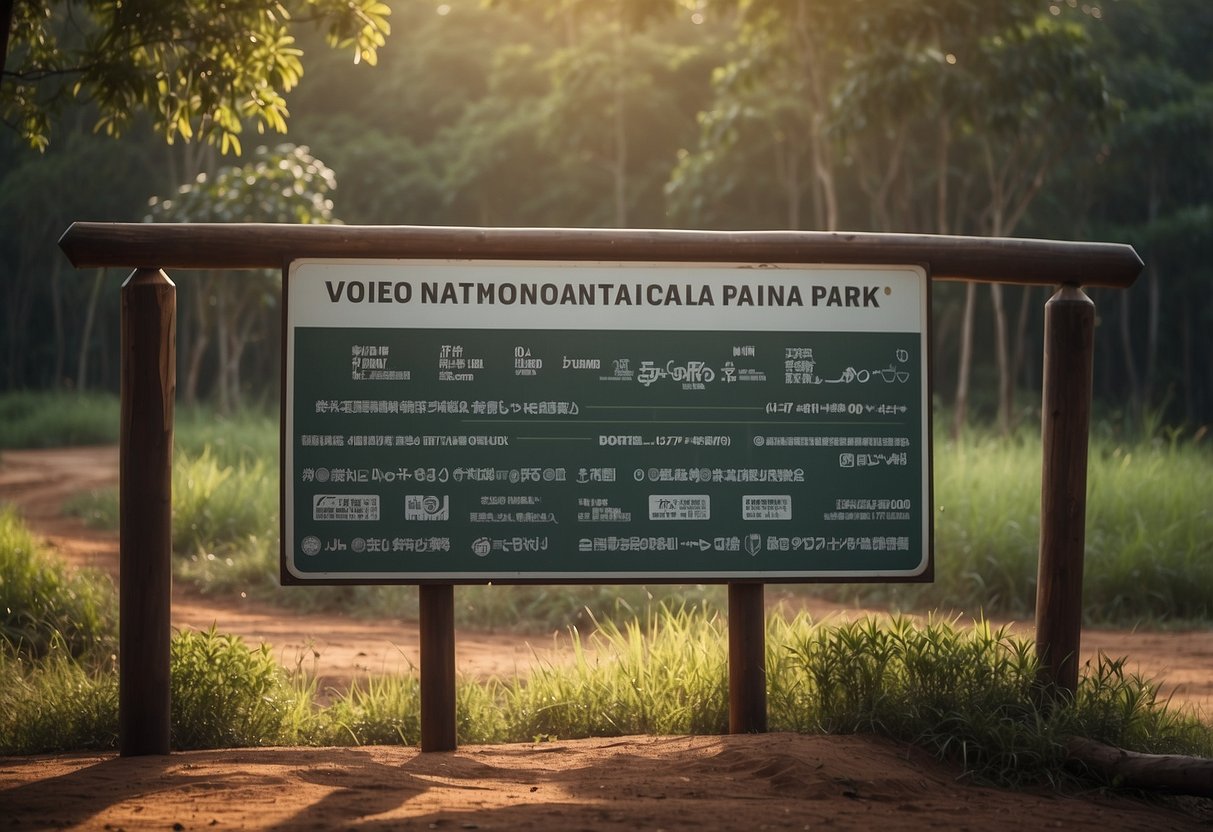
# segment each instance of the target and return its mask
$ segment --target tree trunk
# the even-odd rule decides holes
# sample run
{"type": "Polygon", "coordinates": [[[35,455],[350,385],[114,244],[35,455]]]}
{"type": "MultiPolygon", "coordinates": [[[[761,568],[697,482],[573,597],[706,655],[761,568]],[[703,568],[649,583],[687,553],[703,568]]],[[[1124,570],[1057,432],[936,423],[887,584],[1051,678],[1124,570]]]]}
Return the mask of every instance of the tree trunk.
{"type": "Polygon", "coordinates": [[[218,371],[217,375],[218,397],[217,407],[221,415],[231,415],[233,403],[231,399],[229,383],[230,379],[228,371],[230,358],[230,344],[227,295],[227,290],[222,279],[215,282],[215,294],[217,301],[215,320],[216,328],[216,341],[218,349],[218,371]]]}
{"type": "MultiPolygon", "coordinates": [[[[1161,294],[1156,267],[1152,260],[1145,273],[1147,288],[1148,307],[1146,358],[1144,372],[1142,408],[1153,404],[1153,391],[1157,358],[1160,316],[1161,294]]],[[[1156,222],[1160,211],[1160,200],[1157,166],[1152,166],[1149,178],[1147,205],[1148,222],[1152,225],[1156,222]]]]}
{"type": "Polygon", "coordinates": [[[61,275],[62,258],[53,256],[49,281],[52,307],[52,318],[54,349],[55,355],[51,388],[60,388],[65,382],[66,353],[67,351],[64,321],[61,275]]]}
{"type": "Polygon", "coordinates": [[[185,383],[182,388],[182,404],[192,407],[197,404],[200,377],[202,362],[209,344],[209,337],[199,326],[195,333],[194,339],[190,346],[185,383]]]}
{"type": "Polygon", "coordinates": [[[19,377],[24,365],[27,336],[26,327],[33,295],[28,278],[23,279],[23,274],[27,274],[30,268],[28,261],[23,258],[21,267],[14,279],[8,281],[8,296],[4,305],[7,363],[7,389],[12,390],[19,386],[19,377]]]}
{"type": "Polygon", "coordinates": [[[799,150],[791,139],[786,136],[781,140],[777,140],[777,146],[782,148],[784,163],[784,174],[782,178],[785,184],[786,207],[787,213],[786,218],[788,230],[797,230],[801,228],[800,199],[799,150]]]}
{"type": "Polygon", "coordinates": [[[819,154],[818,145],[821,139],[810,132],[808,138],[809,156],[813,166],[813,176],[815,180],[809,190],[812,212],[812,230],[821,230],[825,224],[825,208],[823,204],[823,193],[817,182],[818,160],[819,154]]]}
{"type": "Polygon", "coordinates": [[[1035,293],[1030,286],[1021,287],[1020,304],[1016,321],[1010,371],[1009,375],[1011,384],[1009,389],[1010,419],[1010,427],[1012,431],[1017,427],[1018,415],[1015,406],[1016,387],[1022,382],[1026,388],[1028,386],[1026,380],[1021,380],[1021,374],[1024,368],[1028,347],[1027,329],[1032,300],[1035,293]]]}
{"type": "Polygon", "coordinates": [[[976,283],[970,281],[966,283],[964,306],[962,316],[956,389],[954,401],[953,427],[952,431],[954,439],[960,439],[966,426],[973,347],[973,333],[976,303],[976,283]]]}
{"type": "Polygon", "coordinates": [[[92,333],[102,286],[107,275],[108,269],[102,269],[97,271],[91,288],[81,334],[77,366],[76,389],[82,392],[86,389],[88,381],[88,367],[92,333]]]}
{"type": "Polygon", "coordinates": [[[833,171],[828,159],[828,154],[822,149],[822,142],[819,140],[814,143],[816,157],[814,161],[815,170],[822,196],[822,205],[824,212],[823,222],[825,231],[836,231],[838,223],[838,210],[836,188],[833,171]]]}
{"type": "Polygon", "coordinates": [[[1161,310],[1161,288],[1157,269],[1153,261],[1145,270],[1148,304],[1147,338],[1143,394],[1145,404],[1152,404],[1156,375],[1159,341],[1161,310]]]}
{"type": "Polygon", "coordinates": [[[996,364],[998,375],[998,422],[1000,433],[1005,436],[1010,432],[1014,380],[1011,375],[1008,345],[1007,319],[1005,309],[1003,288],[1001,284],[991,282],[990,289],[994,318],[996,364]]]}
{"type": "Polygon", "coordinates": [[[97,341],[102,347],[98,350],[96,375],[98,380],[98,386],[104,389],[117,389],[120,383],[120,370],[117,366],[117,357],[120,353],[119,345],[120,333],[115,333],[113,325],[116,321],[106,314],[102,314],[97,317],[95,325],[97,329],[97,341]]]}
{"type": "Polygon", "coordinates": [[[1070,737],[1065,743],[1067,756],[1071,762],[1098,774],[1114,786],[1202,797],[1213,797],[1213,759],[1172,755],[1157,755],[1132,752],[1081,737],[1070,737]]]}
{"type": "Polygon", "coordinates": [[[1125,376],[1129,385],[1128,403],[1134,422],[1138,420],[1143,403],[1141,386],[1136,364],[1131,327],[1132,293],[1127,289],[1120,292],[1119,337],[1120,345],[1125,368],[1125,376]]]}
{"type": "Polygon", "coordinates": [[[615,209],[615,225],[620,228],[626,228],[628,224],[627,195],[627,176],[628,150],[625,119],[623,111],[624,101],[621,78],[616,86],[615,143],[616,152],[613,167],[613,185],[615,209]]]}
{"type": "Polygon", "coordinates": [[[191,317],[189,345],[184,382],[180,387],[181,402],[187,406],[194,406],[199,400],[200,375],[204,358],[209,345],[210,338],[206,288],[210,282],[209,276],[199,275],[191,280],[192,286],[191,317]]]}
{"type": "Polygon", "coordinates": [[[234,410],[243,406],[242,377],[242,359],[247,347],[254,339],[254,332],[258,319],[256,303],[246,306],[246,310],[229,330],[231,342],[229,349],[229,361],[228,372],[230,387],[230,397],[234,410]]]}
{"type": "Polygon", "coordinates": [[[948,234],[948,185],[949,163],[951,132],[948,118],[941,118],[939,125],[939,136],[937,144],[937,152],[936,165],[937,171],[936,194],[936,233],[943,234],[948,234]]]}
{"type": "MultiPolygon", "coordinates": [[[[1181,310],[1180,319],[1180,326],[1182,353],[1185,421],[1190,423],[1196,420],[1195,415],[1197,411],[1196,394],[1198,382],[1194,371],[1192,326],[1189,312],[1186,308],[1181,310]]],[[[1213,389],[1211,385],[1208,389],[1213,389]]]]}
{"type": "Polygon", "coordinates": [[[1,77],[6,66],[7,51],[12,20],[12,16],[14,4],[14,0],[0,0],[0,75],[1,77]]]}
{"type": "Polygon", "coordinates": [[[614,42],[615,75],[614,84],[614,135],[615,155],[613,167],[614,177],[615,222],[617,227],[626,228],[628,224],[627,196],[628,145],[625,106],[624,29],[621,6],[619,7],[614,42]]]}

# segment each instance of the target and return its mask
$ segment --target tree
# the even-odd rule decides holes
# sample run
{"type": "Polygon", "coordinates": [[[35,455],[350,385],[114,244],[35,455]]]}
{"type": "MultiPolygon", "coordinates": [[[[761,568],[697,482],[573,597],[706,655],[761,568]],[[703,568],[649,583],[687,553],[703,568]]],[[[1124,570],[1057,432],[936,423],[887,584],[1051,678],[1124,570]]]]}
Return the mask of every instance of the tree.
{"type": "MultiPolygon", "coordinates": [[[[858,160],[858,174],[878,229],[926,230],[1000,237],[1013,235],[1050,176],[1069,152],[1103,131],[1111,112],[1103,69],[1090,52],[1088,31],[1065,16],[1059,3],[1046,13],[1033,0],[1009,0],[995,4],[963,0],[938,0],[934,3],[894,2],[849,18],[853,41],[865,45],[848,59],[845,82],[835,92],[835,118],[851,159],[858,160]],[[924,212],[915,212],[910,199],[896,209],[889,203],[896,186],[929,205],[927,183],[934,179],[935,212],[933,228],[924,212]],[[965,165],[962,188],[974,210],[955,215],[948,207],[957,155],[965,165]],[[918,173],[909,168],[915,159],[928,161],[918,173]]],[[[1031,294],[1023,289],[1013,334],[1008,319],[1004,286],[990,284],[994,350],[998,379],[998,421],[1004,432],[1013,426],[1015,386],[1022,363],[1031,294]]],[[[961,430],[967,416],[976,308],[976,288],[969,283],[964,292],[953,430],[961,430]]]]}
{"type": "Polygon", "coordinates": [[[657,82],[671,78],[675,51],[668,40],[644,37],[654,26],[675,17],[690,4],[681,0],[498,0],[499,5],[541,15],[563,41],[545,62],[551,88],[540,104],[543,117],[541,140],[568,163],[563,177],[581,177],[590,193],[609,189],[609,201],[595,200],[611,209],[594,223],[624,227],[635,224],[633,211],[648,183],[658,195],[667,175],[663,167],[655,177],[643,170],[645,159],[638,159],[636,140],[670,133],[669,126],[659,123],[671,108],[661,106],[663,94],[670,94],[669,85],[657,82]]]}
{"type": "Polygon", "coordinates": [[[748,202],[761,192],[778,201],[775,224],[785,227],[835,230],[841,226],[837,176],[838,156],[827,133],[831,91],[838,82],[848,49],[839,31],[846,11],[823,0],[742,0],[737,5],[736,34],[728,61],[713,73],[716,100],[700,115],[701,135],[698,151],[684,155],[671,177],[668,191],[679,214],[712,225],[730,224],[709,215],[722,195],[748,202]],[[808,197],[808,218],[803,218],[802,203],[808,197]]]}
{"type": "Polygon", "coordinates": [[[244,125],[250,121],[261,134],[268,128],[285,132],[288,113],[285,97],[303,75],[302,55],[293,32],[302,24],[321,26],[331,47],[353,50],[354,61],[373,64],[389,30],[390,9],[378,0],[226,0],[222,4],[203,0],[62,0],[50,3],[17,0],[1,8],[13,21],[0,20],[9,36],[0,91],[0,112],[30,145],[44,150],[50,139],[52,117],[74,98],[90,102],[97,110],[96,128],[117,136],[137,113],[148,113],[154,127],[168,142],[195,137],[239,153],[244,125]]]}
{"type": "MultiPolygon", "coordinates": [[[[89,280],[75,279],[54,242],[71,221],[84,218],[137,219],[145,202],[151,172],[144,147],[134,143],[113,142],[66,125],[64,139],[44,154],[35,154],[17,145],[16,137],[8,134],[0,144],[0,352],[3,357],[3,386],[9,390],[27,385],[54,386],[74,383],[82,388],[95,380],[88,363],[93,334],[104,335],[104,325],[94,328],[92,318],[101,299],[89,289],[105,282],[99,271],[89,280]]],[[[92,370],[104,367],[105,358],[92,362],[92,370]]]]}
{"type": "Polygon", "coordinates": [[[1105,310],[1108,325],[1100,328],[1100,348],[1111,357],[1101,386],[1124,405],[1125,415],[1134,423],[1209,419],[1213,376],[1206,358],[1213,350],[1213,298],[1209,278],[1213,241],[1213,66],[1208,59],[1208,33],[1213,30],[1213,8],[1200,0],[1127,0],[1105,10],[1102,23],[1093,33],[1100,50],[1108,56],[1109,86],[1124,105],[1124,116],[1101,141],[1089,143],[1073,161],[1054,201],[1082,219],[1088,233],[1133,242],[1147,266],[1136,286],[1112,299],[1116,311],[1105,310]]]}
{"type": "MultiPolygon", "coordinates": [[[[985,183],[980,233],[999,237],[1013,235],[1044,185],[1066,154],[1092,137],[1102,135],[1112,112],[1103,67],[1091,58],[1086,30],[1048,15],[1016,24],[984,42],[978,56],[977,75],[986,91],[985,100],[970,113],[985,183]]],[[[991,284],[999,390],[998,422],[1004,433],[1014,427],[1014,394],[1019,365],[1022,360],[1026,317],[1031,293],[1023,288],[1013,349],[1001,284],[991,284]]]]}
{"type": "MultiPolygon", "coordinates": [[[[201,173],[194,182],[183,184],[172,198],[152,198],[148,219],[173,222],[272,222],[308,224],[336,222],[329,193],[337,187],[334,173],[305,148],[285,143],[274,148],[258,147],[250,160],[244,165],[223,167],[213,178],[201,173]]],[[[259,271],[226,278],[212,271],[191,282],[183,340],[188,344],[184,356],[185,368],[182,398],[187,405],[197,401],[200,371],[213,336],[217,353],[216,396],[219,412],[228,413],[240,404],[242,393],[241,368],[247,345],[266,334],[267,320],[277,314],[281,295],[280,273],[272,271],[259,271]]]]}
{"type": "MultiPolygon", "coordinates": [[[[810,226],[828,231],[846,226],[883,231],[927,231],[1009,237],[1015,230],[1058,163],[1082,137],[1098,132],[1109,110],[1102,70],[1089,54],[1087,31],[1063,16],[1060,4],[1045,12],[1035,0],[934,0],[896,0],[840,6],[819,0],[740,0],[737,56],[717,73],[717,102],[702,118],[704,130],[699,153],[683,160],[672,176],[669,192],[683,205],[704,204],[692,191],[714,181],[704,171],[734,168],[757,139],[774,163],[759,188],[786,205],[786,225],[799,227],[801,197],[810,196],[810,226]]],[[[1004,430],[1011,426],[1017,365],[1023,358],[1029,296],[1023,293],[1013,346],[1002,286],[991,285],[995,353],[999,382],[999,417],[1004,430]]],[[[976,313],[977,288],[968,285],[960,317],[955,423],[958,431],[966,420],[976,313]]]]}

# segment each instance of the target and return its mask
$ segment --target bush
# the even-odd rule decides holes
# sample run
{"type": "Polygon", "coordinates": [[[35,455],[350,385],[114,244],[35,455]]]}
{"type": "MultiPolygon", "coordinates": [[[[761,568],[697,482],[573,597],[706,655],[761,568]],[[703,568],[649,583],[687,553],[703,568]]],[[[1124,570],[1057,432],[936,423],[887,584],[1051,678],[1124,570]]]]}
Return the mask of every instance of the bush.
{"type": "Polygon", "coordinates": [[[266,644],[252,650],[237,636],[219,634],[213,628],[207,632],[183,631],[174,636],[171,647],[172,745],[178,750],[285,744],[293,741],[299,696],[266,644]]]}
{"type": "Polygon", "coordinates": [[[772,723],[787,725],[810,714],[810,729],[830,733],[878,733],[911,742],[959,764],[972,776],[1005,785],[1066,779],[1064,741],[1073,734],[1139,752],[1213,755],[1213,731],[1192,715],[1169,709],[1157,700],[1157,687],[1148,680],[1123,674],[1123,663],[1104,660],[1083,670],[1074,702],[1042,705],[1037,685],[1037,662],[1032,644],[979,621],[969,631],[942,620],[928,620],[924,625],[903,617],[886,622],[870,618],[830,627],[814,626],[802,618],[791,623],[782,639],[792,654],[789,668],[800,683],[784,684],[798,693],[789,699],[790,709],[773,715],[772,723]]]}

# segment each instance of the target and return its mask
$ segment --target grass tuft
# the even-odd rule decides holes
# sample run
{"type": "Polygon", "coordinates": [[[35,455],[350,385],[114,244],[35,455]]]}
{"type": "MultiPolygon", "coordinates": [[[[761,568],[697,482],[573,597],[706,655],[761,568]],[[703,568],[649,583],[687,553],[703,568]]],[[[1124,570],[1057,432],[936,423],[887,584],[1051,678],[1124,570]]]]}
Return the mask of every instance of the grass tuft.
{"type": "Polygon", "coordinates": [[[312,741],[322,745],[349,745],[392,744],[415,745],[420,742],[420,684],[416,675],[376,676],[355,684],[324,711],[312,736],[312,741]]]}
{"type": "Polygon", "coordinates": [[[294,741],[298,727],[288,718],[297,714],[298,688],[292,686],[287,674],[274,657],[268,644],[251,649],[237,636],[218,634],[213,627],[208,631],[183,631],[176,634],[171,645],[172,744],[179,750],[286,744],[294,741]]]}
{"type": "Polygon", "coordinates": [[[32,536],[11,508],[0,508],[0,640],[19,656],[41,658],[56,652],[79,658],[106,654],[113,649],[116,637],[115,621],[116,599],[112,584],[106,576],[90,573],[73,573],[37,547],[32,536]]]}
{"type": "Polygon", "coordinates": [[[921,623],[902,616],[886,621],[873,618],[832,626],[813,625],[802,617],[790,623],[784,639],[792,658],[788,668],[800,679],[793,713],[772,714],[772,722],[804,729],[799,720],[811,713],[815,729],[827,733],[876,733],[912,742],[962,766],[966,773],[982,781],[1013,786],[1034,782],[1058,783],[1071,777],[1065,770],[1064,741],[1070,735],[1082,736],[1134,751],[1213,756],[1213,730],[1191,714],[1169,708],[1157,699],[1157,687],[1149,680],[1123,674],[1123,662],[1102,661],[1083,670],[1074,702],[1053,707],[1041,705],[1037,684],[1037,663],[1032,644],[979,621],[967,629],[937,618],[921,623]]]}
{"type": "Polygon", "coordinates": [[[571,631],[573,661],[569,664],[541,666],[524,679],[504,683],[500,694],[511,740],[522,741],[546,737],[616,736],[625,734],[718,733],[727,728],[727,656],[722,646],[723,625],[719,617],[687,608],[661,608],[642,622],[636,619],[622,625],[606,620],[584,642],[576,630],[571,631]]]}
{"type": "Polygon", "coordinates": [[[116,746],[118,735],[118,683],[116,669],[111,662],[102,667],[87,668],[63,650],[52,651],[43,658],[36,660],[17,654],[10,647],[0,646],[0,754],[27,754],[112,748],[116,746]]]}

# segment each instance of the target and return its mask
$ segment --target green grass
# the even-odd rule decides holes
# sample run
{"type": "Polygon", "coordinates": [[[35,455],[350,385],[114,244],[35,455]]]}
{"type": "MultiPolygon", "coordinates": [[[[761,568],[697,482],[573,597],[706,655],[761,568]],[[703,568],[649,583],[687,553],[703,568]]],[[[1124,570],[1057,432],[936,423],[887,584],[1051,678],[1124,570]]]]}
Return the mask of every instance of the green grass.
{"type": "Polygon", "coordinates": [[[1069,735],[1083,736],[1123,748],[1145,752],[1213,756],[1213,730],[1189,712],[1165,706],[1153,681],[1124,673],[1124,660],[1103,660],[1082,670],[1076,699],[1056,706],[1041,706],[1033,644],[980,621],[967,629],[937,618],[923,623],[896,617],[890,623],[871,618],[838,626],[805,626],[804,621],[792,621],[784,641],[790,647],[792,671],[806,674],[812,681],[795,713],[814,713],[825,730],[879,733],[907,740],[963,765],[968,772],[1002,784],[1064,779],[1062,745],[1069,735]]]}
{"type": "Polygon", "coordinates": [[[172,746],[177,749],[223,748],[289,744],[297,741],[307,724],[312,690],[307,683],[296,684],[276,660],[269,645],[250,648],[238,637],[220,634],[213,628],[207,632],[185,631],[176,633],[171,644],[172,746]]]}
{"type": "Polygon", "coordinates": [[[1100,446],[1097,459],[1092,460],[1088,517],[1087,563],[1094,565],[1084,586],[1088,605],[1108,620],[1209,620],[1213,614],[1213,520],[1210,478],[1213,473],[1213,449],[1198,450],[1172,442],[1133,446],[1100,446]]]}
{"type": "Polygon", "coordinates": [[[175,450],[188,456],[198,456],[206,449],[220,463],[226,465],[260,463],[273,472],[277,472],[279,451],[279,424],[277,412],[246,410],[223,418],[206,408],[182,408],[176,413],[174,430],[175,450]]]}
{"type": "MultiPolygon", "coordinates": [[[[277,471],[266,465],[263,458],[229,450],[255,446],[255,435],[247,443],[230,444],[226,460],[206,445],[196,455],[182,450],[175,455],[173,479],[173,541],[176,577],[194,585],[206,595],[231,598],[254,598],[288,608],[316,611],[340,611],[360,616],[416,618],[418,605],[415,587],[389,586],[280,587],[279,580],[278,493],[277,471]]],[[[589,625],[592,618],[623,621],[649,613],[659,604],[704,603],[722,605],[725,594],[722,587],[564,586],[508,587],[482,585],[462,587],[457,595],[457,620],[461,625],[487,629],[539,631],[589,625]]],[[[109,488],[71,501],[69,510],[101,528],[118,527],[117,491],[109,488]]]]}
{"type": "MultiPolygon", "coordinates": [[[[1126,440],[1096,424],[1091,442],[1084,596],[1087,624],[1127,626],[1184,626],[1213,620],[1213,600],[1204,588],[1213,585],[1213,507],[1207,498],[1213,451],[1209,442],[1183,441],[1181,431],[1163,431],[1166,437],[1126,440]]],[[[405,587],[316,587],[283,589],[278,586],[277,477],[278,425],[274,413],[250,412],[223,419],[201,409],[178,412],[174,480],[174,546],[178,556],[178,577],[215,596],[256,598],[296,609],[337,610],[375,616],[416,616],[416,590],[405,587]]],[[[938,435],[935,448],[936,581],[926,585],[868,584],[793,587],[792,592],[907,610],[945,609],[1001,617],[1028,618],[1034,609],[1039,528],[1040,443],[1030,430],[1008,438],[973,430],[959,443],[938,435]]],[[[722,605],[724,592],[718,587],[466,587],[458,592],[460,624],[487,629],[545,630],[587,625],[591,617],[620,622],[649,613],[657,603],[722,605]]],[[[0,432],[9,424],[52,425],[61,414],[78,409],[84,421],[100,422],[105,408],[117,403],[102,397],[86,399],[97,404],[77,408],[55,395],[11,394],[0,397],[0,432]]],[[[117,496],[112,493],[87,496],[74,509],[101,525],[117,526],[117,496]]],[[[48,427],[44,436],[24,442],[57,445],[65,435],[48,427]]]]}
{"type": "MultiPolygon", "coordinates": [[[[790,621],[773,616],[767,627],[768,710],[771,729],[817,734],[879,734],[917,744],[956,764],[975,779],[1005,785],[1079,783],[1065,765],[1064,740],[1076,735],[1143,752],[1213,756],[1213,730],[1188,713],[1167,707],[1150,681],[1125,674],[1122,661],[1105,660],[1084,671],[1076,700],[1051,708],[1040,706],[1031,644],[980,622],[968,629],[943,620],[867,619],[840,625],[819,625],[802,616],[790,621]]],[[[540,667],[524,678],[460,683],[457,694],[458,737],[461,743],[522,742],[618,735],[721,733],[727,730],[727,633],[720,617],[682,609],[620,627],[606,623],[584,641],[574,632],[571,661],[540,667]]],[[[314,740],[324,743],[418,743],[419,685],[415,676],[377,678],[352,690],[319,715],[314,740]]]]}
{"type": "Polygon", "coordinates": [[[11,508],[0,507],[0,639],[20,656],[38,658],[57,652],[76,657],[108,654],[113,648],[116,637],[116,597],[108,577],[98,574],[74,573],[36,546],[30,533],[11,508]]]}
{"type": "Polygon", "coordinates": [[[111,747],[117,738],[117,683],[114,664],[117,610],[116,599],[108,577],[93,573],[71,574],[38,545],[12,509],[0,509],[0,753],[111,747]]]}
{"type": "Polygon", "coordinates": [[[718,617],[684,609],[674,612],[663,611],[622,627],[606,622],[589,636],[589,652],[574,637],[572,665],[541,667],[524,681],[513,681],[504,687],[505,715],[512,727],[511,740],[551,737],[611,736],[633,734],[723,733],[728,727],[727,636],[718,617]]]}
{"type": "MultiPolygon", "coordinates": [[[[982,624],[966,630],[945,621],[867,620],[832,627],[776,617],[768,622],[767,659],[770,728],[812,733],[876,733],[921,745],[980,780],[1010,785],[1041,782],[1089,784],[1065,766],[1063,743],[1072,734],[1143,752],[1213,755],[1213,730],[1187,713],[1166,707],[1153,683],[1125,673],[1123,660],[1104,659],[1085,670],[1074,702],[1042,710],[1034,686],[1036,668],[1030,645],[982,624]]],[[[459,591],[462,621],[491,626],[557,627],[571,619],[591,634],[586,641],[574,630],[571,661],[540,667],[524,678],[460,682],[457,694],[459,742],[527,741],[625,734],[718,733],[727,729],[727,641],[718,588],[466,587],[459,591]],[[662,607],[663,598],[684,604],[675,613],[662,607]],[[706,598],[707,608],[690,610],[687,602],[706,598]]],[[[0,606],[6,613],[0,646],[0,754],[115,747],[117,727],[113,592],[100,577],[71,577],[50,563],[11,512],[0,513],[0,606]]],[[[1208,619],[1210,520],[1202,485],[1209,469],[1209,452],[1172,443],[1127,446],[1096,442],[1092,454],[1087,597],[1098,618],[1208,619]]],[[[177,634],[172,643],[174,748],[299,744],[418,743],[419,683],[415,676],[372,678],[322,704],[308,673],[280,668],[269,649],[213,632],[177,634]]],[[[175,538],[188,575],[213,591],[247,592],[319,606],[414,613],[416,592],[408,588],[344,587],[300,591],[276,589],[276,476],[267,462],[266,424],[254,425],[216,449],[187,434],[175,473],[175,538]]],[[[952,605],[1014,611],[1032,605],[1040,454],[1033,442],[977,438],[937,454],[939,585],[930,589],[896,590],[921,605],[940,597],[952,605]]],[[[102,500],[93,508],[99,516],[117,518],[102,500]]]]}
{"type": "Polygon", "coordinates": [[[10,646],[0,642],[0,754],[26,754],[93,749],[110,749],[116,747],[118,736],[118,681],[114,667],[89,667],[61,652],[36,661],[16,654],[10,646]]]}
{"type": "MultiPolygon", "coordinates": [[[[116,444],[120,437],[120,401],[113,393],[83,393],[63,391],[19,391],[0,394],[0,449],[45,448],[98,444],[116,444]]],[[[176,450],[195,455],[208,447],[215,457],[230,464],[243,461],[262,460],[271,467],[276,467],[279,442],[277,412],[246,410],[227,416],[218,416],[210,408],[198,407],[190,408],[178,407],[174,421],[176,450]]]]}
{"type": "Polygon", "coordinates": [[[0,449],[44,448],[77,445],[110,444],[118,442],[120,419],[118,398],[110,394],[38,392],[11,392],[0,395],[0,449]]]}
{"type": "MultiPolygon", "coordinates": [[[[1084,670],[1076,700],[1043,708],[1035,685],[1036,663],[1029,643],[980,622],[968,629],[943,620],[867,619],[840,625],[817,625],[807,618],[772,617],[766,626],[770,729],[816,734],[879,734],[914,743],[955,764],[976,780],[1004,785],[1090,783],[1066,768],[1064,744],[1069,736],[1082,736],[1141,752],[1213,756],[1213,730],[1188,713],[1167,707],[1150,681],[1125,674],[1122,661],[1105,660],[1084,670]]],[[[728,730],[726,625],[718,616],[684,609],[662,612],[622,627],[605,623],[585,640],[573,632],[570,661],[539,667],[523,678],[460,681],[457,690],[457,732],[460,743],[523,742],[622,735],[715,734],[728,730]]],[[[206,718],[190,718],[197,730],[230,723],[238,727],[213,732],[212,742],[226,746],[238,735],[248,745],[293,741],[313,745],[418,744],[420,737],[420,691],[416,675],[373,677],[340,694],[327,706],[316,705],[314,686],[273,669],[268,654],[213,634],[197,634],[188,671],[191,689],[219,688],[220,695],[204,694],[206,718]],[[248,729],[261,723],[264,735],[248,729]],[[252,671],[229,672],[249,664],[252,671]]],[[[179,645],[174,643],[174,673],[178,673],[179,645]]]]}
{"type": "MultiPolygon", "coordinates": [[[[1213,600],[1203,588],[1213,585],[1213,508],[1207,498],[1207,479],[1213,468],[1213,449],[1190,443],[1139,442],[1131,446],[1097,438],[1090,451],[1088,526],[1084,597],[1088,624],[1131,626],[1200,623],[1213,619],[1213,600]]],[[[995,616],[1030,618],[1035,602],[1039,523],[1040,441],[1023,435],[1007,439],[988,435],[973,435],[959,444],[940,438],[935,456],[936,581],[926,585],[866,584],[794,587],[793,592],[825,595],[839,600],[917,610],[943,609],[995,616]]],[[[199,437],[183,441],[201,446],[200,452],[178,451],[174,474],[174,537],[179,577],[214,595],[253,597],[294,608],[345,611],[369,615],[414,616],[417,607],[415,589],[396,587],[278,588],[277,470],[266,455],[272,423],[252,420],[218,454],[199,437]]],[[[654,609],[654,603],[723,605],[723,589],[709,586],[659,587],[465,587],[458,594],[460,624],[484,628],[545,630],[587,625],[591,616],[621,622],[654,609]]],[[[111,493],[90,497],[76,509],[103,525],[117,526],[116,497],[111,493]]]]}
{"type": "Polygon", "coordinates": [[[310,740],[317,745],[347,745],[390,744],[417,745],[420,741],[420,682],[414,674],[409,676],[373,677],[364,682],[355,684],[313,719],[310,740]]]}
{"type": "MultiPolygon", "coordinates": [[[[811,733],[873,733],[910,741],[960,765],[970,776],[1001,784],[1083,782],[1066,769],[1062,743],[1072,734],[1139,751],[1213,756],[1213,728],[1159,700],[1155,684],[1125,673],[1123,660],[1106,660],[1084,671],[1075,701],[1048,708],[1038,706],[1035,662],[1030,644],[982,624],[966,629],[942,620],[870,619],[838,625],[819,625],[802,616],[789,621],[777,615],[766,624],[770,728],[811,733]]],[[[525,677],[461,682],[457,690],[458,730],[461,743],[515,741],[635,734],[721,733],[727,728],[727,624],[714,611],[659,608],[622,625],[599,620],[586,640],[573,630],[570,661],[543,665],[525,677]]],[[[314,680],[300,666],[289,672],[278,665],[269,647],[211,631],[176,633],[171,646],[174,747],[179,749],[288,744],[418,743],[420,727],[419,682],[415,675],[370,679],[322,702],[314,680]]],[[[46,620],[48,650],[34,651],[28,636],[5,633],[0,642],[0,754],[114,747],[117,719],[115,660],[86,639],[81,659],[63,645],[76,624],[61,617],[46,620]]],[[[49,600],[52,609],[80,609],[57,603],[68,583],[20,585],[39,588],[8,596],[15,609],[30,609],[49,600]]],[[[0,548],[23,553],[2,563],[44,559],[9,513],[0,548]]],[[[100,604],[100,617],[113,616],[113,602],[100,604]]],[[[5,571],[3,586],[16,586],[5,571]]]]}
{"type": "MultiPolygon", "coordinates": [[[[1087,624],[1125,626],[1203,624],[1213,619],[1213,598],[1206,589],[1213,584],[1213,503],[1209,499],[1209,478],[1213,468],[1213,448],[1198,443],[1143,441],[1127,444],[1096,437],[1089,450],[1087,527],[1084,578],[1084,605],[1087,624]]],[[[856,585],[816,590],[820,594],[859,603],[884,604],[907,610],[946,609],[993,616],[1030,617],[1035,605],[1039,535],[1041,456],[1039,439],[1024,435],[1010,438],[974,434],[960,443],[938,438],[935,449],[935,486],[936,580],[927,585],[856,585]]]]}

